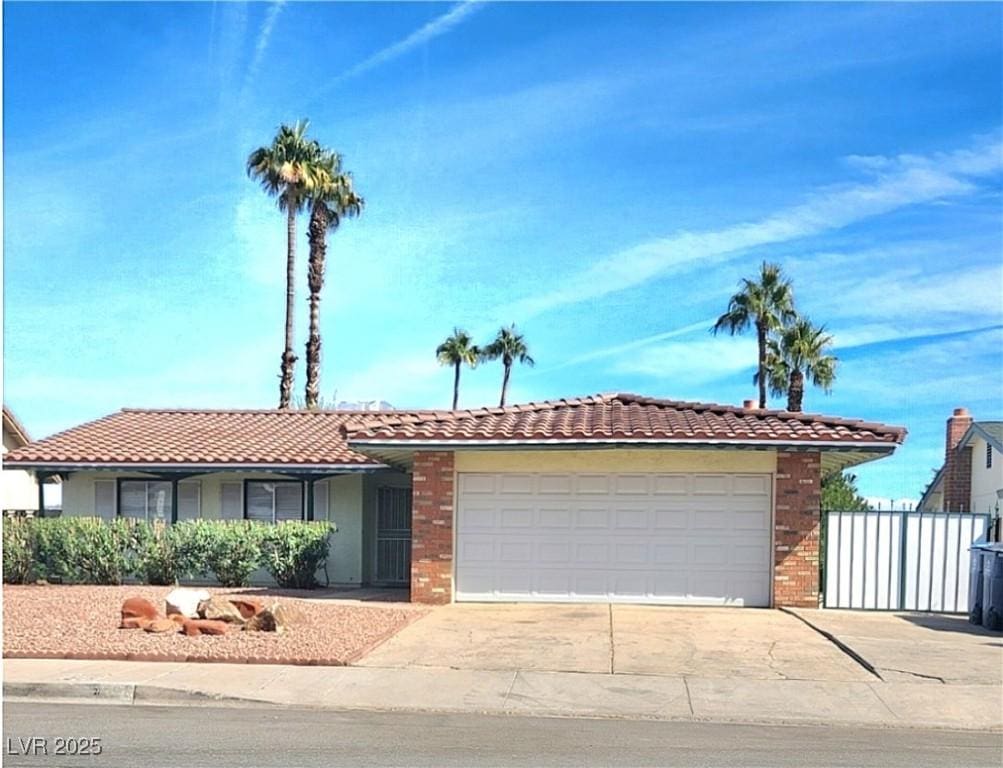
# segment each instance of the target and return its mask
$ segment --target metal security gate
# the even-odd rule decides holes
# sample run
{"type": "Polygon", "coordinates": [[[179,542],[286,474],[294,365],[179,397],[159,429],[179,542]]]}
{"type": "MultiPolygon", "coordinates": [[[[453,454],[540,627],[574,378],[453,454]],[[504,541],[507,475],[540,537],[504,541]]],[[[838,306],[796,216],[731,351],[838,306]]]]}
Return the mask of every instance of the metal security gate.
{"type": "Polygon", "coordinates": [[[412,498],[411,488],[389,487],[379,487],[377,491],[377,516],[376,539],[377,546],[375,582],[380,585],[407,585],[410,581],[412,498]]]}
{"type": "Polygon", "coordinates": [[[969,547],[976,541],[984,540],[990,524],[989,514],[945,513],[871,510],[867,511],[823,513],[823,605],[828,608],[963,613],[968,611],[969,547]]]}

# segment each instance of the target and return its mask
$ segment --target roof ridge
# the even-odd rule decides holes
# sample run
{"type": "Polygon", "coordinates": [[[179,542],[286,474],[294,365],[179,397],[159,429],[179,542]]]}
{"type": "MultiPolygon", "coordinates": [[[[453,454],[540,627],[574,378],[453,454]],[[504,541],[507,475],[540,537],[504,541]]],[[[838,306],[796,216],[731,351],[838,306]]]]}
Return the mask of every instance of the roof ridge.
{"type": "MultiPolygon", "coordinates": [[[[374,424],[360,423],[345,423],[342,428],[347,432],[362,430],[377,426],[383,427],[402,426],[410,418],[419,420],[423,423],[443,423],[449,421],[459,421],[480,416],[499,415],[554,410],[561,407],[600,402],[610,402],[617,397],[616,393],[598,393],[598,394],[549,400],[533,401],[503,406],[484,406],[455,410],[436,409],[424,412],[420,411],[410,412],[400,418],[374,424]]],[[[359,412],[360,414],[374,412],[359,412]]]]}

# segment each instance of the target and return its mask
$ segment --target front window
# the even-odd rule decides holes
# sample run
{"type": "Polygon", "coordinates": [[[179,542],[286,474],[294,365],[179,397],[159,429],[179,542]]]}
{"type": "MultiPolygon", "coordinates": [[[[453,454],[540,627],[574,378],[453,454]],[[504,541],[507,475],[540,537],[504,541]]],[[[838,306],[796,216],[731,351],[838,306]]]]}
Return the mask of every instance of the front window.
{"type": "Polygon", "coordinates": [[[246,519],[264,522],[281,522],[287,520],[304,520],[302,483],[298,481],[272,481],[266,482],[248,481],[246,485],[245,502],[245,515],[246,519]]]}
{"type": "Polygon", "coordinates": [[[120,516],[130,518],[148,521],[170,521],[172,504],[172,483],[164,481],[122,480],[119,486],[119,497],[118,508],[120,516]]]}
{"type": "Polygon", "coordinates": [[[993,448],[991,444],[987,443],[986,448],[986,468],[988,469],[992,468],[993,452],[993,448]]]}

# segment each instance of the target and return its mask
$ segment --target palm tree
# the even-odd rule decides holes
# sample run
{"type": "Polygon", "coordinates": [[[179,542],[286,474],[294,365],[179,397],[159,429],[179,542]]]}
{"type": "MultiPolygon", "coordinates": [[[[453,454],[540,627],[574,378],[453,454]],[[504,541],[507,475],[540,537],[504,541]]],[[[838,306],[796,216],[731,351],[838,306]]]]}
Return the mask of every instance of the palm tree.
{"type": "Polygon", "coordinates": [[[802,412],[805,377],[814,385],[829,393],[836,376],[837,358],[829,353],[833,343],[832,336],[827,333],[824,326],[814,326],[808,318],[800,317],[782,331],[777,339],[771,339],[768,345],[767,364],[767,382],[772,393],[779,396],[788,394],[787,411],[802,412]]]}
{"type": "Polygon", "coordinates": [[[452,365],[454,369],[454,378],[452,410],[456,411],[458,404],[458,399],[461,365],[466,364],[472,368],[476,366],[481,357],[481,351],[476,345],[472,344],[472,338],[465,330],[454,328],[452,335],[436,348],[437,359],[441,365],[452,365]]]}
{"type": "Polygon", "coordinates": [[[325,150],[317,163],[322,173],[310,199],[311,212],[308,234],[310,248],[308,282],[310,292],[309,301],[309,335],[306,347],[306,371],[305,404],[308,409],[317,408],[320,391],[319,373],[320,365],[321,339],[319,328],[319,303],[324,281],[327,231],[337,229],[343,219],[360,215],[365,201],[354,191],[351,174],[341,170],[341,157],[335,152],[325,150]]]}
{"type": "Polygon", "coordinates": [[[516,361],[531,366],[536,363],[530,355],[523,335],[516,332],[514,324],[508,328],[502,327],[494,340],[485,348],[483,356],[486,360],[502,359],[504,370],[500,401],[500,408],[505,406],[512,365],[516,361]]]}
{"type": "Polygon", "coordinates": [[[294,335],[295,263],[295,227],[297,214],[306,204],[321,176],[317,162],[322,153],[319,143],[305,137],[309,121],[303,120],[292,125],[281,125],[271,145],[259,147],[249,155],[246,166],[248,175],[259,182],[266,193],[277,198],[278,208],[287,214],[286,292],[285,343],[280,366],[280,393],[279,408],[290,408],[295,364],[297,359],[293,351],[294,335]]]}
{"type": "Polygon", "coordinates": [[[742,279],[739,283],[741,290],[730,298],[726,312],[719,317],[712,329],[715,335],[722,330],[727,330],[732,335],[743,332],[754,324],[757,333],[758,355],[758,368],[754,380],[759,385],[759,408],[766,408],[766,372],[767,344],[769,335],[793,320],[795,316],[792,286],[779,266],[763,262],[758,282],[747,278],[742,279]]]}

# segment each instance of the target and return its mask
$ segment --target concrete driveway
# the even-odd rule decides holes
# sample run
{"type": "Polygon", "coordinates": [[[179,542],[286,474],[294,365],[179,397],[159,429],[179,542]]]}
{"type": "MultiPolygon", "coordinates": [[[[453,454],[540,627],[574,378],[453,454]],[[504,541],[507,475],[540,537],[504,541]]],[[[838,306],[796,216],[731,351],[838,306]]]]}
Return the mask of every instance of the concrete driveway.
{"type": "Polygon", "coordinates": [[[776,610],[610,605],[453,604],[436,609],[405,629],[357,663],[369,667],[447,667],[466,670],[519,670],[596,673],[626,673],[677,677],[781,679],[868,682],[876,679],[829,641],[794,616],[776,610]]]}
{"type": "Polygon", "coordinates": [[[1003,635],[969,624],[965,616],[956,615],[801,609],[795,612],[815,626],[831,634],[875,667],[886,682],[945,684],[1000,685],[1003,674],[1003,635]]]}

